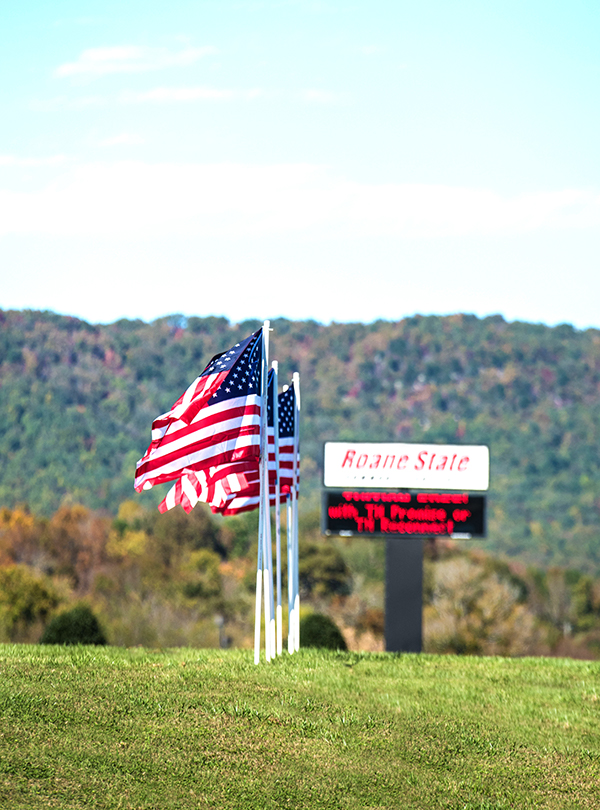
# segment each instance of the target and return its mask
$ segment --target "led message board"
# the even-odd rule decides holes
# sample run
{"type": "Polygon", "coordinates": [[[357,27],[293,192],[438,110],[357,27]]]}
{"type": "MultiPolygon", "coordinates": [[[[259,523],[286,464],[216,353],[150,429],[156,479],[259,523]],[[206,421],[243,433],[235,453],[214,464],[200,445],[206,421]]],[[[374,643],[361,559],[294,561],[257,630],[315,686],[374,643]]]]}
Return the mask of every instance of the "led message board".
{"type": "Polygon", "coordinates": [[[362,535],[394,537],[410,536],[415,537],[449,536],[458,539],[467,539],[485,536],[485,496],[466,493],[378,491],[353,489],[343,491],[325,490],[323,494],[323,534],[362,535]]]}

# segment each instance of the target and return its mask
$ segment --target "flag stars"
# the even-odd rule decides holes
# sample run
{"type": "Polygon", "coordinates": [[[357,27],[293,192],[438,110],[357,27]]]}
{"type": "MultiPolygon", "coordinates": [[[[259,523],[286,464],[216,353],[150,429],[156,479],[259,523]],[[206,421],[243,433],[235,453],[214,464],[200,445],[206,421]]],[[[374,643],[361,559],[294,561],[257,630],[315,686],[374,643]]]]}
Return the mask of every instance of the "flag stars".
{"type": "Polygon", "coordinates": [[[220,378],[217,383],[221,383],[211,401],[221,402],[234,397],[253,396],[260,393],[261,366],[261,330],[247,342],[237,344],[234,348],[216,358],[213,365],[213,371],[219,374],[220,378]]]}

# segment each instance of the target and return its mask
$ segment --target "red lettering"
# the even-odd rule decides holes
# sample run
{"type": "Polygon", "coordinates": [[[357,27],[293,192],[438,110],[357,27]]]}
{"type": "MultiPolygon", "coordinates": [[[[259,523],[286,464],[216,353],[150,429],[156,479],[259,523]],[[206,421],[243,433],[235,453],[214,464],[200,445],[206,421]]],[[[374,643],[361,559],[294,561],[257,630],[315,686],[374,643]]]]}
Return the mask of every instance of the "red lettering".
{"type": "Polygon", "coordinates": [[[333,519],[355,519],[359,513],[354,505],[346,503],[328,507],[328,515],[333,519]]]}
{"type": "Polygon", "coordinates": [[[469,494],[426,492],[421,492],[416,495],[417,502],[422,503],[430,503],[455,504],[468,503],[469,494]]]}
{"type": "Polygon", "coordinates": [[[448,460],[448,456],[443,456],[441,462],[436,466],[436,470],[444,470],[446,466],[448,460]]]}
{"type": "Polygon", "coordinates": [[[453,468],[454,463],[457,457],[456,453],[452,458],[451,464],[450,466],[450,470],[454,469],[453,468]]]}
{"type": "Polygon", "coordinates": [[[368,458],[367,454],[362,454],[358,459],[356,466],[360,469],[366,465],[368,458]]]}
{"type": "Polygon", "coordinates": [[[357,517],[356,521],[359,533],[364,531],[373,533],[375,530],[375,524],[374,520],[361,517],[357,517]]]}
{"type": "Polygon", "coordinates": [[[395,455],[389,456],[391,455],[386,455],[383,466],[384,470],[388,464],[388,460],[390,460],[391,458],[390,465],[390,470],[391,468],[392,470],[395,459],[395,455]]]}
{"type": "Polygon", "coordinates": [[[375,455],[373,460],[371,464],[370,465],[370,469],[377,469],[379,466],[381,459],[381,455],[376,454],[378,455],[375,455]]]}
{"type": "Polygon", "coordinates": [[[342,468],[344,468],[348,462],[348,466],[352,467],[352,462],[357,451],[353,450],[348,450],[346,453],[344,460],[342,464],[342,468]]]}
{"type": "Polygon", "coordinates": [[[433,462],[436,456],[436,455],[434,452],[431,457],[431,458],[428,469],[431,470],[432,468],[433,462]]]}
{"type": "Polygon", "coordinates": [[[418,462],[419,463],[415,464],[414,470],[421,470],[423,469],[425,464],[425,459],[422,457],[427,455],[427,451],[422,451],[422,452],[418,454],[418,462]]]}
{"type": "Polygon", "coordinates": [[[469,461],[470,460],[468,456],[464,457],[463,457],[459,463],[458,468],[457,468],[459,472],[464,471],[469,461]]]}
{"type": "Polygon", "coordinates": [[[402,470],[406,468],[406,464],[408,461],[409,456],[405,455],[399,458],[398,463],[396,468],[399,470],[402,470]]]}

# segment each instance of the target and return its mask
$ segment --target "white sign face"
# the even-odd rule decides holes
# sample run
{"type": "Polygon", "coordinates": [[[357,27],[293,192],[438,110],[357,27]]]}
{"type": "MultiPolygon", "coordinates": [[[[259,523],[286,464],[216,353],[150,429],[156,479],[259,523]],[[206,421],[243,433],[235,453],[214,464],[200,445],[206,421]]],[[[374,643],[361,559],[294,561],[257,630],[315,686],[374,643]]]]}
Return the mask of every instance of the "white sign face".
{"type": "Polygon", "coordinates": [[[406,443],[329,442],[325,444],[324,467],[324,487],[339,488],[367,487],[376,488],[472,490],[487,490],[489,486],[489,447],[482,445],[453,445],[406,443]]]}

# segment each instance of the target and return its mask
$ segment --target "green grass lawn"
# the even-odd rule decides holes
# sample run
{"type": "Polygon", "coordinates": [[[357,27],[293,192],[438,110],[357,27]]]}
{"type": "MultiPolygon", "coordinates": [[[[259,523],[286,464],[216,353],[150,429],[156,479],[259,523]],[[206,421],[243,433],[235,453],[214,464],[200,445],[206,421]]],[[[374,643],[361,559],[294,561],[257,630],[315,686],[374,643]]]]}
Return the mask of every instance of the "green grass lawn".
{"type": "Polygon", "coordinates": [[[182,650],[156,652],[140,649],[0,645],[0,807],[5,808],[225,808],[600,808],[600,663],[557,659],[508,659],[379,654],[329,653],[309,650],[255,667],[250,651],[182,650]]]}

